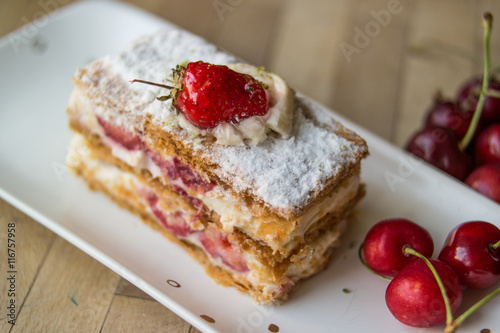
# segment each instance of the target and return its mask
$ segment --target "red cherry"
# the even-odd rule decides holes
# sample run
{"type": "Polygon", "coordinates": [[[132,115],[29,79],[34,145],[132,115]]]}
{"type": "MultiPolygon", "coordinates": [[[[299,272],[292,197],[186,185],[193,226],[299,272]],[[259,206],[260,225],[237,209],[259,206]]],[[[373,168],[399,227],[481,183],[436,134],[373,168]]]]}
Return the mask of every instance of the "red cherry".
{"type": "Polygon", "coordinates": [[[487,288],[500,281],[500,254],[492,246],[500,241],[500,229],[496,226],[490,223],[482,221],[470,221],[462,224],[453,229],[449,234],[439,255],[439,260],[445,262],[457,272],[464,286],[471,288],[487,288]]]}
{"type": "Polygon", "coordinates": [[[465,112],[456,104],[450,101],[443,100],[437,97],[434,104],[429,111],[426,120],[426,127],[444,127],[451,128],[457,135],[460,139],[464,137],[468,129],[472,119],[473,113],[471,112],[465,112]]]}
{"type": "MultiPolygon", "coordinates": [[[[464,87],[460,91],[456,102],[465,110],[472,112],[475,110],[479,97],[482,84],[482,78],[475,78],[466,83],[464,87]]],[[[485,122],[485,124],[494,122],[500,120],[500,99],[495,97],[487,96],[486,98],[481,117],[485,122]]],[[[493,78],[492,78],[487,89],[500,92],[500,82],[493,78]]]]}
{"type": "Polygon", "coordinates": [[[373,270],[379,274],[389,277],[393,277],[404,267],[409,263],[418,258],[412,255],[407,255],[403,252],[405,247],[409,246],[427,257],[432,255],[434,248],[433,241],[428,231],[416,224],[408,220],[400,218],[382,220],[370,229],[365,238],[363,245],[363,256],[366,264],[373,270]]]}
{"type": "Polygon", "coordinates": [[[470,186],[477,191],[495,201],[500,204],[500,163],[496,163],[494,164],[488,164],[481,166],[476,169],[466,178],[465,183],[470,186]]]}
{"type": "Polygon", "coordinates": [[[495,163],[500,163],[500,123],[491,125],[481,132],[476,142],[475,147],[475,154],[476,160],[478,164],[495,163]]]}
{"type": "Polygon", "coordinates": [[[406,147],[406,150],[454,177],[460,180],[465,179],[472,169],[472,160],[466,153],[459,148],[459,140],[457,136],[451,129],[442,127],[433,127],[431,128],[426,128],[415,134],[410,140],[406,147]]]}
{"type": "MultiPolygon", "coordinates": [[[[396,319],[405,324],[414,327],[431,327],[446,323],[446,309],[442,293],[436,280],[430,269],[423,260],[416,260],[403,268],[388,285],[385,297],[387,306],[396,319]]],[[[448,265],[438,260],[429,259],[436,270],[445,287],[446,293],[449,299],[452,312],[456,312],[460,305],[462,300],[462,287],[457,273],[448,265]]]]}

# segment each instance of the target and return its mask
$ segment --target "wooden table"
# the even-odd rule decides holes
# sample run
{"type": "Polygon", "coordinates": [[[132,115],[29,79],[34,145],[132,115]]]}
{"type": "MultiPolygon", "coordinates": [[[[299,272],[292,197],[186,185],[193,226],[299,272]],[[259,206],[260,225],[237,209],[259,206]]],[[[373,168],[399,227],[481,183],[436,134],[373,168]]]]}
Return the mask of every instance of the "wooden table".
{"type": "MultiPolygon", "coordinates": [[[[490,11],[500,19],[500,2],[492,0],[463,1],[455,0],[399,0],[288,0],[215,0],[129,0],[134,4],[156,14],[208,39],[255,65],[262,65],[284,76],[292,86],[395,144],[401,146],[421,124],[423,116],[437,90],[441,89],[445,96],[453,97],[463,81],[481,70],[482,36],[481,17],[484,11],[490,11]]],[[[135,332],[139,331],[198,332],[193,327],[110,270],[4,201],[0,200],[0,261],[3,274],[6,266],[7,230],[9,223],[15,222],[16,228],[18,270],[22,272],[17,281],[18,318],[15,327],[8,324],[3,300],[0,312],[0,332],[135,332]]],[[[17,0],[0,2],[0,37],[38,17],[41,11],[46,13],[73,1],[53,0],[17,0]]],[[[496,21],[492,44],[492,60],[500,63],[500,21],[496,21]]],[[[8,294],[8,281],[3,277],[0,281],[0,300],[8,294]]]]}

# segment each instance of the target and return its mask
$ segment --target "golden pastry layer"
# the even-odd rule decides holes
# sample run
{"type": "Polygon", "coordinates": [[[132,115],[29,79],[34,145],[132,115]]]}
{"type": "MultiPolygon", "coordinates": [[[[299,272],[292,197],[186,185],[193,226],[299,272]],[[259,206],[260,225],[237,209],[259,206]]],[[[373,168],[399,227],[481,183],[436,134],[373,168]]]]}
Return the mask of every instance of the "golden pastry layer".
{"type": "Polygon", "coordinates": [[[170,240],[182,246],[199,262],[204,266],[208,274],[218,283],[236,288],[241,291],[250,294],[258,303],[279,303],[286,299],[290,290],[299,280],[309,277],[322,269],[327,264],[330,253],[339,243],[340,236],[345,230],[348,216],[356,202],[362,195],[362,191],[347,204],[345,208],[335,216],[330,216],[318,223],[319,228],[310,232],[307,240],[301,247],[296,249],[286,258],[274,252],[266,245],[253,239],[240,230],[225,232],[218,221],[214,221],[194,208],[192,204],[178,193],[152,184],[148,175],[138,175],[122,169],[103,157],[101,149],[93,145],[82,136],[75,133],[71,143],[68,165],[74,173],[83,178],[91,189],[103,192],[120,205],[141,217],[143,221],[155,229],[161,231],[170,240]]]}
{"type": "Polygon", "coordinates": [[[169,92],[156,87],[129,84],[132,78],[162,83],[175,65],[200,60],[215,64],[235,65],[237,59],[200,38],[181,30],[167,30],[137,40],[119,54],[102,58],[77,71],[73,79],[75,86],[67,108],[70,127],[77,133],[72,142],[72,154],[79,157],[68,162],[72,170],[83,178],[91,188],[101,191],[188,250],[217,282],[235,287],[251,295],[257,302],[272,303],[284,300],[295,283],[321,270],[327,263],[331,250],[338,245],[340,236],[347,225],[349,215],[365,192],[360,180],[361,160],[369,153],[365,141],[333,118],[325,109],[299,94],[289,94],[285,104],[294,108],[287,115],[293,116],[290,135],[283,136],[271,131],[258,144],[220,145],[213,137],[195,134],[182,125],[177,111],[168,103],[156,98],[169,92]]]}
{"type": "MultiPolygon", "coordinates": [[[[316,197],[313,205],[309,205],[302,213],[291,217],[282,216],[259,201],[255,201],[252,197],[235,193],[230,186],[206,171],[219,167],[206,161],[186,159],[192,152],[183,148],[172,136],[165,135],[165,130],[146,115],[140,134],[135,134],[110,121],[103,120],[104,114],[118,112],[112,109],[100,115],[102,105],[96,104],[89,93],[83,90],[78,84],[73,93],[67,110],[71,128],[85,136],[96,145],[104,149],[103,155],[115,162],[130,166],[137,173],[147,173],[161,185],[182,191],[193,200],[199,200],[212,212],[218,215],[221,223],[226,231],[231,231],[235,228],[239,228],[256,239],[265,243],[276,251],[286,256],[303,241],[306,232],[317,222],[327,214],[338,211],[357,194],[360,186],[360,163],[353,164],[349,170],[344,169],[341,176],[336,177],[335,184],[327,187],[322,195],[316,197]],[[185,170],[180,175],[174,170],[176,167],[185,170]],[[135,145],[140,148],[130,150],[130,146],[135,145]],[[126,143],[121,145],[116,137],[126,143]]],[[[343,127],[337,127],[345,131],[345,136],[350,134],[343,127]]],[[[285,194],[292,189],[282,189],[285,194]]],[[[280,177],[287,178],[289,174],[284,174],[280,177]]]]}

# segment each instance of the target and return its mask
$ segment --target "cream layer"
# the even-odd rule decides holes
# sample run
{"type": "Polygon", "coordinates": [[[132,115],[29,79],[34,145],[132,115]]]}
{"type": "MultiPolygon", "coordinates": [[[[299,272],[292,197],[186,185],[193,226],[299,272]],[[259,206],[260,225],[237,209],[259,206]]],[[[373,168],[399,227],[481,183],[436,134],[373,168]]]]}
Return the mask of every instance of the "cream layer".
{"type": "Polygon", "coordinates": [[[91,149],[87,146],[85,138],[79,134],[75,134],[71,140],[68,164],[72,169],[80,170],[84,169],[87,174],[92,175],[92,180],[97,182],[116,197],[126,200],[140,210],[157,220],[158,224],[174,234],[177,238],[190,243],[203,250],[213,265],[220,267],[234,275],[240,276],[251,284],[253,288],[260,291],[261,299],[274,299],[287,294],[296,282],[313,274],[323,267],[328,259],[330,250],[338,245],[340,237],[346,227],[346,220],[340,222],[316,239],[308,243],[301,252],[293,255],[284,264],[284,270],[277,276],[272,268],[264,261],[260,261],[253,253],[246,251],[237,243],[231,240],[230,232],[215,230],[210,222],[207,226],[201,223],[197,216],[178,208],[174,203],[164,201],[149,184],[142,181],[133,174],[122,170],[113,164],[96,159],[92,155],[91,149]],[[218,248],[217,242],[224,242],[223,249],[218,248]],[[128,195],[134,195],[133,201],[128,195]],[[163,217],[171,223],[166,223],[163,217]],[[150,198],[156,198],[154,202],[150,198]]]}
{"type": "MultiPolygon", "coordinates": [[[[171,163],[175,156],[155,156],[143,146],[139,149],[127,149],[124,145],[109,137],[102,125],[97,119],[105,114],[106,110],[95,103],[77,86],[71,96],[69,106],[74,112],[73,116],[77,122],[91,133],[98,135],[103,143],[111,149],[112,155],[134,168],[149,171],[152,176],[159,179],[165,184],[183,191],[193,198],[202,202],[206,207],[219,215],[225,232],[233,232],[236,228],[244,232],[253,238],[264,242],[275,251],[279,251],[286,255],[299,245],[304,242],[304,236],[311,227],[328,213],[334,213],[341,209],[358,194],[360,183],[359,173],[353,173],[334,189],[330,195],[324,197],[320,202],[310,209],[296,221],[290,222],[296,224],[293,232],[285,237],[262,231],[268,221],[252,213],[252,207],[245,202],[238,200],[219,186],[215,185],[208,191],[202,187],[187,186],[182,179],[171,179],[159,166],[162,162],[171,163]]],[[[191,172],[201,179],[204,178],[192,168],[185,166],[190,168],[191,172]]],[[[112,124],[118,128],[123,124],[112,124]]]]}

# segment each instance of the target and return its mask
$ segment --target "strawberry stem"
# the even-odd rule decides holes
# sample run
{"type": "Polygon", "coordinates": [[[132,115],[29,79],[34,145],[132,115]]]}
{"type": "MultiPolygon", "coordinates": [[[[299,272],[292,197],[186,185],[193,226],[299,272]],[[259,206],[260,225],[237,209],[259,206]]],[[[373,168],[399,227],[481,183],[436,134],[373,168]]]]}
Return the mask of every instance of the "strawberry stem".
{"type": "Polygon", "coordinates": [[[387,281],[391,281],[391,279],[378,273],[368,266],[364,260],[362,253],[362,251],[364,243],[361,243],[361,244],[358,250],[358,255],[360,260],[365,267],[371,272],[381,278],[387,281]]]}
{"type": "Polygon", "coordinates": [[[436,270],[430,261],[423,255],[409,246],[405,246],[404,253],[408,255],[414,255],[416,256],[425,262],[431,271],[438,285],[442,295],[444,302],[446,310],[446,326],[452,325],[453,319],[453,315],[450,303],[449,298],[446,293],[446,290],[443,283],[436,270]]]}
{"type": "Polygon", "coordinates": [[[483,298],[477,302],[458,317],[449,325],[447,324],[445,329],[445,333],[454,333],[463,322],[465,320],[474,312],[479,308],[499,294],[500,294],[500,287],[494,291],[483,298]]]}
{"type": "Polygon", "coordinates": [[[130,81],[131,84],[136,82],[150,85],[157,86],[163,88],[170,89],[174,89],[174,87],[162,84],[152,82],[138,79],[134,79],[130,81]]]}
{"type": "Polygon", "coordinates": [[[482,23],[484,30],[483,38],[484,56],[483,78],[481,90],[474,114],[469,127],[464,138],[460,141],[460,146],[464,151],[471,142],[475,133],[482,112],[486,97],[488,93],[488,87],[490,79],[490,36],[492,28],[492,24],[493,18],[492,14],[488,12],[483,15],[482,23]]]}

